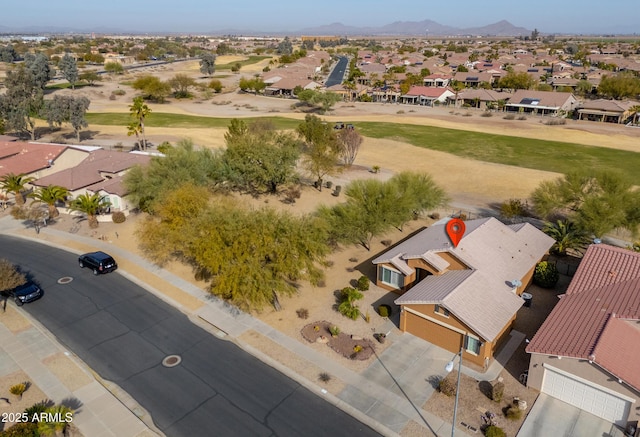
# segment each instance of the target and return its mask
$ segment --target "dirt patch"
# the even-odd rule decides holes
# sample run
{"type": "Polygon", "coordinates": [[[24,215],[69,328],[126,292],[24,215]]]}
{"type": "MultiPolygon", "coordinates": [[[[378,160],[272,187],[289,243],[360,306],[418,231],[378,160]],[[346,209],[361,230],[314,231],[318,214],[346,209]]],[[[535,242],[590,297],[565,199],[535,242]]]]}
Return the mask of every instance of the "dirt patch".
{"type": "Polygon", "coordinates": [[[4,325],[14,334],[25,330],[30,328],[31,326],[30,322],[15,309],[14,307],[7,304],[2,300],[0,300],[0,307],[4,307],[2,314],[1,320],[4,325]]]}
{"type": "Polygon", "coordinates": [[[68,357],[63,353],[57,353],[59,354],[52,355],[44,359],[43,362],[47,367],[63,384],[68,389],[72,392],[92,382],[92,379],[82,370],[68,357]]]}

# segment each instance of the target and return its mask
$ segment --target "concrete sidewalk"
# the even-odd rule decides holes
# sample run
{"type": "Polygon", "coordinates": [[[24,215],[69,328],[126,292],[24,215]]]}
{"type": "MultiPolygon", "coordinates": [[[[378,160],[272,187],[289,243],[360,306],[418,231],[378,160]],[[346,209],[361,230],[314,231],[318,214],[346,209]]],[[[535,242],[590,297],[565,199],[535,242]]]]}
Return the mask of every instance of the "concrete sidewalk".
{"type": "MultiPolygon", "coordinates": [[[[435,390],[435,381],[446,374],[444,367],[453,357],[451,353],[394,328],[390,332],[391,345],[361,374],[352,371],[295,339],[287,336],[257,319],[218,299],[205,294],[201,289],[136,255],[103,241],[58,230],[52,227],[42,228],[38,236],[25,230],[19,222],[5,216],[0,222],[0,232],[58,246],[65,246],[76,252],[91,248],[107,251],[116,257],[121,265],[119,272],[184,312],[209,326],[211,332],[220,337],[226,337],[259,358],[384,435],[396,436],[411,422],[421,436],[445,436],[451,434],[451,425],[421,408],[435,390]],[[239,337],[247,331],[254,331],[262,335],[344,383],[345,387],[339,394],[333,395],[260,351],[242,342],[239,337]],[[143,282],[141,278],[148,278],[151,271],[160,281],[143,282]]],[[[502,370],[502,366],[524,338],[522,334],[514,333],[509,343],[504,349],[504,357],[499,356],[486,373],[480,374],[464,367],[462,373],[484,380],[494,380],[502,370]]],[[[125,405],[140,415],[133,400],[127,398],[126,393],[114,393],[125,396],[125,405]]],[[[100,417],[87,415],[85,420],[99,427],[100,417]]],[[[108,435],[108,428],[102,434],[93,429],[85,436],[108,435]]],[[[130,432],[113,434],[121,436],[137,436],[131,427],[130,432]]],[[[90,402],[90,398],[79,398],[85,393],[74,393],[83,403],[90,402]]],[[[456,428],[456,436],[465,436],[464,429],[456,428]]],[[[128,417],[137,418],[135,414],[129,413],[128,417]]],[[[119,403],[112,395],[112,402],[119,403]]]]}

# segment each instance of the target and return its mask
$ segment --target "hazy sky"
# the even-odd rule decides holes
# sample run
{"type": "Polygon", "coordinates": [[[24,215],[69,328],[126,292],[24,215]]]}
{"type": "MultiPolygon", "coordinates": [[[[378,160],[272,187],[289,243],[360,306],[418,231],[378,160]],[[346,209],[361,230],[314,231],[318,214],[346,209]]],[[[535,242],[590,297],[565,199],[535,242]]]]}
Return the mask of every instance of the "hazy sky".
{"type": "Polygon", "coordinates": [[[459,0],[451,2],[440,2],[423,0],[323,0],[314,2],[306,0],[230,0],[226,1],[192,0],[28,0],[28,6],[19,1],[9,1],[2,9],[0,27],[21,28],[32,26],[58,26],[91,31],[100,28],[119,29],[123,31],[156,32],[208,32],[230,28],[260,31],[295,31],[303,28],[334,23],[356,26],[378,26],[398,21],[420,21],[428,19],[446,25],[462,28],[488,25],[505,19],[514,25],[549,33],[640,33],[640,0],[610,0],[606,1],[586,0],[531,0],[527,1],[507,0],[459,0]]]}

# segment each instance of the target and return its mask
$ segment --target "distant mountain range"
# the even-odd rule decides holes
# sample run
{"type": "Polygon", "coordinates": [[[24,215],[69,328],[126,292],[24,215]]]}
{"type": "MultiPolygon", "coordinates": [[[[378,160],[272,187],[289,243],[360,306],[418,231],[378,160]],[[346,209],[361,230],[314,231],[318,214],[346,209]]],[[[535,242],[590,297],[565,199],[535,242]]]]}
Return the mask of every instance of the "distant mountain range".
{"type": "Polygon", "coordinates": [[[469,28],[459,28],[440,24],[431,20],[421,21],[400,21],[377,27],[367,27],[349,26],[339,23],[301,29],[297,31],[268,32],[235,28],[217,29],[206,31],[175,32],[135,31],[107,26],[102,26],[89,29],[65,26],[32,26],[17,28],[0,25],[0,34],[88,34],[93,32],[100,34],[184,34],[237,35],[312,35],[361,36],[490,36],[526,36],[531,34],[531,30],[515,26],[504,20],[486,26],[469,28]]]}
{"type": "Polygon", "coordinates": [[[379,27],[364,27],[346,26],[340,23],[335,23],[323,26],[301,29],[300,33],[304,35],[346,35],[353,36],[357,35],[386,36],[400,35],[407,36],[486,36],[522,36],[531,34],[531,30],[521,27],[516,27],[507,21],[503,20],[496,23],[480,27],[466,28],[458,28],[440,24],[431,20],[424,20],[419,22],[409,21],[399,21],[379,27]]]}

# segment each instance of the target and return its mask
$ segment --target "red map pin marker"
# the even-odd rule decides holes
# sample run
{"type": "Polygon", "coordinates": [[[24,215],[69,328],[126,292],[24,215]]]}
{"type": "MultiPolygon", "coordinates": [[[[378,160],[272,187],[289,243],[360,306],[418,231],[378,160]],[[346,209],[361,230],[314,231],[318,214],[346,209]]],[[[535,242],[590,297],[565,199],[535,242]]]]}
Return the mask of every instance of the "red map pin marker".
{"type": "Polygon", "coordinates": [[[454,218],[446,223],[446,230],[447,234],[452,242],[454,247],[458,247],[457,246],[464,235],[466,227],[464,221],[458,218],[454,218]]]}

